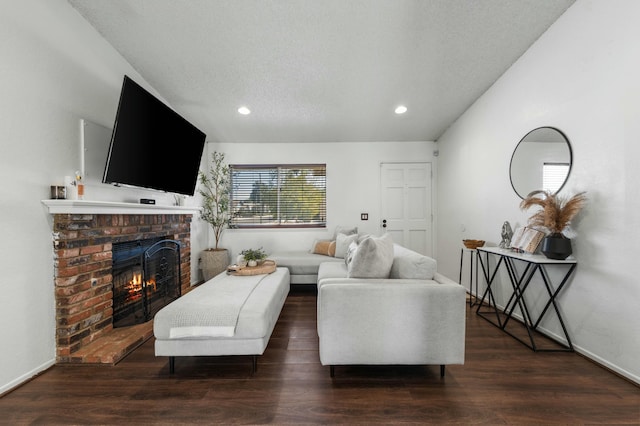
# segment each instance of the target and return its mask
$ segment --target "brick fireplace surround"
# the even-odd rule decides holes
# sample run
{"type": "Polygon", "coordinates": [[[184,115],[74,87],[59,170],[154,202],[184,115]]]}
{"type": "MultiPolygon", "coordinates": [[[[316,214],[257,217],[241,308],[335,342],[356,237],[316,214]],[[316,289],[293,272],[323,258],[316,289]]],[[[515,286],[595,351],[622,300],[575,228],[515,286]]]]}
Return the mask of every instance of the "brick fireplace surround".
{"type": "Polygon", "coordinates": [[[183,295],[190,287],[191,255],[190,242],[191,214],[114,214],[56,213],[53,217],[53,243],[55,274],[56,328],[56,354],[58,363],[97,363],[114,364],[152,336],[152,321],[138,325],[113,329],[112,316],[112,243],[159,237],[165,237],[181,241],[181,286],[183,295]]]}

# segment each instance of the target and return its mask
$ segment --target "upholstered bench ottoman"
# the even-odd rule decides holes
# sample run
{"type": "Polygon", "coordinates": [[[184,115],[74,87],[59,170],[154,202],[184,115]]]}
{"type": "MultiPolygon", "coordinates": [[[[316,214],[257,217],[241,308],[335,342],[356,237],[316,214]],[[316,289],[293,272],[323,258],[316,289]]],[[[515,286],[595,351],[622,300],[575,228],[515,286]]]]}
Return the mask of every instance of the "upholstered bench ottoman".
{"type": "Polygon", "coordinates": [[[155,356],[169,356],[170,372],[175,372],[175,356],[208,356],[253,355],[252,373],[256,371],[257,363],[257,355],[263,354],[289,292],[290,276],[287,268],[278,267],[274,273],[250,276],[231,276],[223,272],[161,309],[154,318],[155,356]]]}

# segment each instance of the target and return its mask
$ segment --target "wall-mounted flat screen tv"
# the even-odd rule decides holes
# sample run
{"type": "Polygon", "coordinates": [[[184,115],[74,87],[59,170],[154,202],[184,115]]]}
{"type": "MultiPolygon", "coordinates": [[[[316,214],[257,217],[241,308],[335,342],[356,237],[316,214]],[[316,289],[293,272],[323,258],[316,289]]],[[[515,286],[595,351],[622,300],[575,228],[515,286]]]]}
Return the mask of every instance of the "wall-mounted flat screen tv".
{"type": "Polygon", "coordinates": [[[206,135],[201,131],[127,76],[125,75],[102,182],[104,183],[134,186],[180,194],[193,195],[195,191],[206,135]]]}

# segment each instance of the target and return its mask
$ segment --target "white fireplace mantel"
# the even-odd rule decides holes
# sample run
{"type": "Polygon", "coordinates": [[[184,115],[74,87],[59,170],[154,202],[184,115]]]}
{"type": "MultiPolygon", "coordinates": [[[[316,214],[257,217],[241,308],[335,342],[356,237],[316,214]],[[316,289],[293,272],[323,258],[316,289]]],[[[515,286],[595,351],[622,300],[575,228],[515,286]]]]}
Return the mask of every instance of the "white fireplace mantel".
{"type": "Polygon", "coordinates": [[[80,200],[60,200],[51,199],[41,201],[48,209],[50,214],[194,214],[200,212],[200,207],[188,206],[153,205],[123,202],[80,200]]]}

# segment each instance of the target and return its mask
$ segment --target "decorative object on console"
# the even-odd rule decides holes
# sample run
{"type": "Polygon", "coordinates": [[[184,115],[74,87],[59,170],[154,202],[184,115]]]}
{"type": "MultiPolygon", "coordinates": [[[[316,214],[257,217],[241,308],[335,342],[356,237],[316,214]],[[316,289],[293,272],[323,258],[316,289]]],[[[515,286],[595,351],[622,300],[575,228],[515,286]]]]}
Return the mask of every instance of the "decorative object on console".
{"type": "Polygon", "coordinates": [[[525,210],[533,206],[539,206],[541,209],[529,218],[529,225],[547,230],[548,234],[543,240],[542,247],[542,252],[547,258],[554,259],[563,260],[572,254],[571,241],[567,236],[570,231],[570,225],[573,218],[580,212],[587,200],[585,192],[580,192],[567,199],[558,196],[548,191],[538,190],[530,193],[520,204],[520,209],[525,210]]]}
{"type": "Polygon", "coordinates": [[[219,241],[224,230],[228,225],[230,221],[229,209],[230,205],[230,167],[224,162],[225,157],[224,153],[214,152],[211,157],[212,161],[208,173],[199,172],[199,179],[200,185],[198,192],[203,198],[201,217],[204,221],[210,224],[214,233],[215,247],[202,251],[202,269],[205,281],[224,271],[229,264],[229,258],[227,250],[219,247],[219,241]]]}
{"type": "Polygon", "coordinates": [[[502,226],[501,233],[501,241],[499,245],[500,248],[509,248],[513,234],[512,228],[511,227],[508,221],[505,221],[502,226]]]}
{"type": "Polygon", "coordinates": [[[484,240],[468,239],[467,239],[462,240],[462,241],[465,247],[469,249],[476,249],[476,248],[484,246],[485,242],[484,240]]]}
{"type": "Polygon", "coordinates": [[[541,251],[547,258],[551,259],[564,260],[572,254],[572,250],[571,239],[570,239],[559,233],[553,233],[543,239],[543,243],[541,251]]]}
{"type": "Polygon", "coordinates": [[[530,254],[535,253],[544,237],[545,237],[545,233],[541,231],[528,227],[518,227],[514,233],[510,243],[510,248],[517,252],[530,254]]]}

